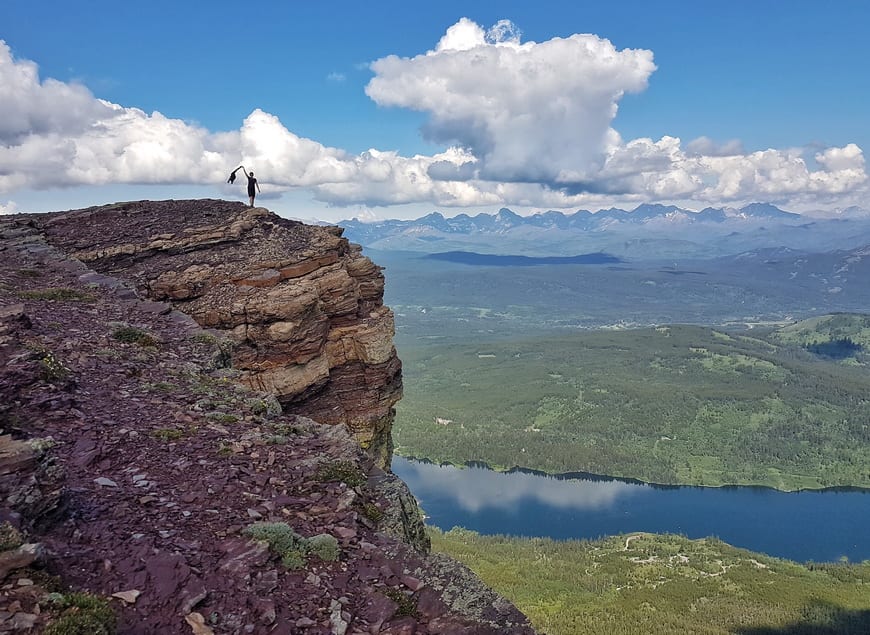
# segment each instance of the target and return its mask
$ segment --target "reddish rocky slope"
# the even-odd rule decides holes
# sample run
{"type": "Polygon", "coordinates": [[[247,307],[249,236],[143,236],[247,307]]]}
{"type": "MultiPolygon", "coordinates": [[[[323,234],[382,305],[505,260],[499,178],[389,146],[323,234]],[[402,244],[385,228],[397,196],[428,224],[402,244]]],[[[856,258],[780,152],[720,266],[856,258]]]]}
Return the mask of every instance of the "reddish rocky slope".
{"type": "Polygon", "coordinates": [[[391,409],[400,393],[399,365],[390,341],[391,317],[381,303],[382,278],[377,268],[328,228],[308,228],[257,210],[214,200],[126,204],[54,215],[5,217],[0,226],[0,476],[0,632],[38,632],[61,619],[80,619],[87,611],[72,605],[70,590],[86,590],[107,598],[121,633],[533,633],[523,616],[456,562],[430,553],[416,506],[401,482],[384,470],[391,409]],[[293,532],[296,548],[283,559],[247,532],[264,521],[293,532]],[[376,451],[366,455],[343,425],[321,425],[310,418],[347,424],[376,451]],[[281,366],[295,368],[295,375],[281,376],[281,366]],[[265,391],[273,388],[285,408],[265,391]],[[216,329],[205,331],[190,316],[216,329]]]}

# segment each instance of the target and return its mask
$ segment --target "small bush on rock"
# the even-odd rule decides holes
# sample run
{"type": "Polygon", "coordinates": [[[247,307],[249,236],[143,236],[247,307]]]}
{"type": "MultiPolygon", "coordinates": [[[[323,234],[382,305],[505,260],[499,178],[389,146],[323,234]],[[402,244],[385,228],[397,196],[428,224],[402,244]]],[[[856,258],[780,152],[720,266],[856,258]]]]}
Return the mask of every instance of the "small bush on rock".
{"type": "Polygon", "coordinates": [[[379,523],[383,519],[385,515],[383,510],[375,504],[371,502],[362,503],[361,511],[364,516],[375,523],[379,523]]]}
{"type": "Polygon", "coordinates": [[[15,549],[23,544],[24,540],[21,532],[11,525],[8,521],[4,521],[0,526],[0,551],[15,549]]]}
{"type": "Polygon", "coordinates": [[[308,539],[308,548],[310,552],[318,556],[321,560],[328,561],[335,561],[339,560],[340,550],[337,539],[332,535],[323,533],[316,535],[308,539]]]}
{"type": "Polygon", "coordinates": [[[51,351],[45,348],[39,346],[32,348],[40,367],[40,376],[44,381],[51,382],[63,380],[67,378],[71,370],[65,366],[51,351]]]}
{"type": "Polygon", "coordinates": [[[354,463],[350,461],[335,461],[333,462],[321,463],[318,467],[315,476],[318,481],[324,482],[337,481],[346,483],[350,487],[358,487],[366,482],[366,477],[358,466],[354,463]]]}
{"type": "Polygon", "coordinates": [[[256,540],[267,542],[272,551],[281,556],[283,565],[290,570],[302,569],[307,563],[307,555],[312,554],[325,561],[337,561],[340,555],[340,548],[337,540],[334,536],[327,534],[320,534],[308,539],[297,533],[288,525],[282,522],[258,522],[249,526],[244,533],[256,540]]]}
{"type": "Polygon", "coordinates": [[[157,347],[158,341],[156,338],[142,329],[127,325],[123,325],[115,329],[112,334],[113,339],[126,343],[136,344],[143,347],[157,347]]]}
{"type": "Polygon", "coordinates": [[[413,599],[397,588],[393,587],[388,587],[382,590],[383,594],[395,602],[398,606],[395,616],[400,617],[406,616],[415,618],[419,617],[419,613],[416,604],[413,599]]]}
{"type": "Polygon", "coordinates": [[[57,594],[56,600],[58,606],[62,611],[61,615],[49,623],[44,630],[44,635],[113,635],[116,631],[116,617],[106,598],[101,597],[87,593],[75,592],[64,594],[57,594]]]}
{"type": "Polygon", "coordinates": [[[260,522],[249,526],[244,532],[256,540],[264,541],[268,543],[271,550],[281,556],[283,565],[290,570],[305,567],[306,539],[297,533],[285,523],[277,522],[272,523],[260,522]]]}

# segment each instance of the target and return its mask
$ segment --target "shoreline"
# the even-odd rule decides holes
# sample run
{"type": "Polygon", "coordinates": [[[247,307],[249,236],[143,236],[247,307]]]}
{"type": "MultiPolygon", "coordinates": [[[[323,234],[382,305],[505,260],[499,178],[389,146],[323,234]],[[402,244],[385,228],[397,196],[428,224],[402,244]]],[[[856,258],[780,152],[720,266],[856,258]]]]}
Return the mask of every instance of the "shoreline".
{"type": "Polygon", "coordinates": [[[786,493],[816,492],[820,493],[829,492],[861,492],[870,494],[870,487],[843,485],[820,487],[807,487],[792,489],[785,489],[757,483],[726,483],[718,485],[708,485],[692,483],[662,483],[630,477],[607,475],[581,471],[554,473],[536,468],[515,465],[511,467],[494,466],[484,461],[471,461],[464,463],[457,463],[449,460],[437,461],[424,457],[420,457],[410,454],[404,454],[395,450],[392,455],[411,461],[442,466],[450,466],[460,469],[476,467],[500,473],[524,473],[548,477],[560,480],[585,480],[603,482],[613,481],[639,485],[644,485],[658,489],[696,488],[709,489],[747,488],[769,490],[786,493]]]}

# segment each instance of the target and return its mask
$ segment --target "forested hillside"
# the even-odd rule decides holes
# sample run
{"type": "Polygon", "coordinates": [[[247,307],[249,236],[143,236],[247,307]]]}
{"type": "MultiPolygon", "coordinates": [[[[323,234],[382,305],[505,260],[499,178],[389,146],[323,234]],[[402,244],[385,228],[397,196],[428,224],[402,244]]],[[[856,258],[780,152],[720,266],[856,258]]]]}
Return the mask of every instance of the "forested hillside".
{"type": "Polygon", "coordinates": [[[660,634],[735,635],[861,635],[870,632],[870,564],[801,564],[739,549],[712,538],[694,540],[672,535],[637,534],[610,537],[595,541],[559,541],[479,535],[464,529],[445,532],[431,530],[434,549],[448,553],[470,567],[487,583],[513,601],[541,631],[553,635],[656,635],[660,634]]]}
{"type": "Polygon", "coordinates": [[[864,355],[861,345],[848,360],[811,352],[808,345],[788,340],[793,329],[759,335],[753,330],[742,334],[695,326],[668,326],[648,329],[600,331],[499,342],[404,346],[400,351],[405,370],[406,396],[399,405],[395,436],[397,453],[440,461],[483,461],[497,467],[521,466],[553,472],[583,471],[661,483],[708,485],[759,484],[788,490],[834,486],[870,487],[870,372],[856,356],[864,355]]]}

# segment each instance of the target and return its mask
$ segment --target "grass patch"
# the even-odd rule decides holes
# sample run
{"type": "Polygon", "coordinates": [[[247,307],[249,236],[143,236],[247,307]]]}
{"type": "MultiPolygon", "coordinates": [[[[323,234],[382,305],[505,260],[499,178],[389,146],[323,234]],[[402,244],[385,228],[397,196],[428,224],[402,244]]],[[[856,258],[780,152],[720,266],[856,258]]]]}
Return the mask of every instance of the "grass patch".
{"type": "Polygon", "coordinates": [[[87,593],[76,592],[56,595],[56,606],[61,610],[61,614],[47,625],[44,631],[44,635],[113,635],[116,631],[116,617],[107,599],[102,597],[87,593]]]}
{"type": "Polygon", "coordinates": [[[191,340],[197,343],[208,345],[214,345],[218,344],[221,340],[214,335],[206,332],[202,332],[196,334],[191,337],[191,340]]]}
{"type": "Polygon", "coordinates": [[[117,328],[111,333],[114,339],[124,343],[135,344],[144,347],[158,347],[159,340],[144,330],[133,326],[125,325],[117,328]]]}
{"type": "Polygon", "coordinates": [[[150,435],[155,438],[166,442],[178,440],[184,437],[185,433],[182,429],[165,427],[153,430],[150,435]]]}
{"type": "Polygon", "coordinates": [[[71,301],[90,302],[96,299],[93,294],[83,291],[66,287],[57,287],[26,291],[22,291],[18,294],[22,299],[31,300],[56,301],[71,301]]]}
{"type": "Polygon", "coordinates": [[[360,510],[363,516],[367,518],[376,524],[380,522],[384,517],[384,511],[380,509],[377,505],[371,502],[366,502],[361,505],[360,510]]]}
{"type": "Polygon", "coordinates": [[[4,551],[18,548],[20,546],[24,543],[24,539],[20,531],[11,525],[8,521],[4,521],[0,526],[0,551],[4,551]]]}
{"type": "Polygon", "coordinates": [[[395,587],[388,587],[380,591],[387,597],[394,601],[398,606],[395,617],[407,617],[419,618],[419,613],[415,601],[401,590],[395,587]]]}
{"type": "Polygon", "coordinates": [[[357,464],[349,461],[332,461],[319,464],[315,476],[318,481],[325,482],[342,482],[346,484],[350,487],[357,487],[366,483],[367,479],[357,464]]]}
{"type": "Polygon", "coordinates": [[[297,435],[302,433],[302,429],[300,427],[286,423],[271,423],[270,426],[276,435],[287,437],[297,435]]]}
{"type": "Polygon", "coordinates": [[[213,411],[205,414],[205,417],[210,420],[222,425],[231,425],[240,422],[240,417],[236,415],[228,413],[213,411]]]}
{"type": "Polygon", "coordinates": [[[308,553],[315,555],[324,561],[331,562],[338,561],[340,554],[340,549],[337,539],[330,534],[323,533],[313,536],[306,541],[306,549],[308,553]]]}

